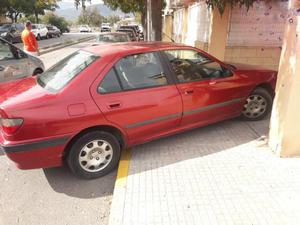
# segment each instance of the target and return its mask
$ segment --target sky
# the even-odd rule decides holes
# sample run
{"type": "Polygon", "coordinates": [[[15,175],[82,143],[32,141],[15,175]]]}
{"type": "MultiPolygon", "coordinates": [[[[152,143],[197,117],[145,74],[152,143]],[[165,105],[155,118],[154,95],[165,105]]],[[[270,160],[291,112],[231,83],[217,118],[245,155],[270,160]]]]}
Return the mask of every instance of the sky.
{"type": "MultiPolygon", "coordinates": [[[[74,6],[74,0],[62,0],[58,2],[58,6],[59,5],[61,9],[72,7],[74,6]]],[[[90,5],[98,4],[103,3],[103,0],[91,0],[91,3],[87,2],[86,4],[87,6],[90,5]]]]}

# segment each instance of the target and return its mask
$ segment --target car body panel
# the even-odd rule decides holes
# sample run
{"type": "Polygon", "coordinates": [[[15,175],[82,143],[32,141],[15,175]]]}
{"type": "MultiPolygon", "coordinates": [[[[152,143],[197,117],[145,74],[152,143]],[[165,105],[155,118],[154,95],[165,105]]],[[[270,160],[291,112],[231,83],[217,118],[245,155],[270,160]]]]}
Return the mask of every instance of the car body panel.
{"type": "MultiPolygon", "coordinates": [[[[170,80],[168,85],[106,94],[99,94],[97,90],[99,85],[107,73],[118,60],[129,55],[150,52],[161,52],[165,50],[189,48],[207,54],[201,50],[179,44],[162,43],[158,42],[153,43],[127,42],[128,43],[111,44],[87,47],[83,50],[99,55],[98,59],[91,64],[62,89],[56,92],[50,92],[40,86],[37,82],[36,77],[29,78],[9,83],[9,88],[2,91],[6,94],[0,96],[0,112],[9,118],[24,118],[24,123],[14,135],[7,135],[2,132],[0,144],[9,158],[16,162],[19,168],[26,169],[57,166],[62,165],[64,156],[73,139],[88,129],[98,129],[102,127],[109,127],[119,130],[127,147],[190,129],[237,116],[241,113],[243,102],[255,87],[264,84],[269,84],[273,89],[276,82],[276,71],[232,68],[233,76],[217,80],[210,80],[180,84],[174,80],[170,80]],[[188,89],[193,89],[193,93],[185,93],[188,89]]],[[[173,76],[170,66],[161,56],[161,61],[168,76],[173,76]]],[[[210,56],[215,60],[230,68],[227,64],[221,62],[210,56]]]]}

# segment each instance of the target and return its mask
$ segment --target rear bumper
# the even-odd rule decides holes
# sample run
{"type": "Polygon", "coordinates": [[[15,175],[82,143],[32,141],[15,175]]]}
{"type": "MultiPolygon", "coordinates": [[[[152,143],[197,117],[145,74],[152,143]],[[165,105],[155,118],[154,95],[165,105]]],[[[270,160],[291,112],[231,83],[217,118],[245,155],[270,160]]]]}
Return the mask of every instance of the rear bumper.
{"type": "Polygon", "coordinates": [[[64,150],[68,142],[71,137],[69,136],[59,136],[61,137],[50,138],[45,140],[41,140],[27,143],[21,143],[15,144],[9,143],[5,143],[4,140],[0,140],[0,148],[4,151],[8,158],[15,162],[16,166],[21,169],[47,168],[52,167],[61,166],[63,162],[62,158],[64,150]]]}

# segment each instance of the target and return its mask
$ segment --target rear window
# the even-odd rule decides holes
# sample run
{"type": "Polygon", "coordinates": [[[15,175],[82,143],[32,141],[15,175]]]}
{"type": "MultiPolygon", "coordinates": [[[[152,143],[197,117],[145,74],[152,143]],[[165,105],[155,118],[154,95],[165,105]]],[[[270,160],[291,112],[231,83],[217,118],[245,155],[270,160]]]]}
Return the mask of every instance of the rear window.
{"type": "Polygon", "coordinates": [[[48,90],[52,92],[56,92],[63,88],[73,79],[99,57],[91,53],[84,51],[78,51],[65,58],[46,71],[42,74],[38,76],[37,81],[39,85],[48,90]]]}
{"type": "Polygon", "coordinates": [[[129,41],[129,39],[127,35],[119,34],[101,34],[97,36],[96,39],[99,42],[125,42],[129,41]]]}

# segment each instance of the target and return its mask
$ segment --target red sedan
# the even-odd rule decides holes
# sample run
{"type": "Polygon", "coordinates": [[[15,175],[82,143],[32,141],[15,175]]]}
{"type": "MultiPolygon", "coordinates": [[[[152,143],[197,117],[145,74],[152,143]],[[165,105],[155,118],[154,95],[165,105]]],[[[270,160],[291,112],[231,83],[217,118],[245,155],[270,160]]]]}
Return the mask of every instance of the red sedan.
{"type": "Polygon", "coordinates": [[[42,74],[37,77],[31,77],[11,83],[0,96],[1,133],[0,143],[5,153],[20,169],[29,169],[61,166],[65,161],[76,175],[89,179],[105,175],[117,166],[121,150],[142,143],[193,128],[240,116],[249,120],[258,120],[264,118],[271,110],[277,72],[243,65],[232,65],[220,61],[199,49],[179,44],[161,43],[145,43],[131,42],[88,47],[70,55],[42,74]]]}

